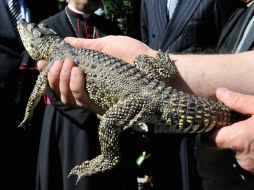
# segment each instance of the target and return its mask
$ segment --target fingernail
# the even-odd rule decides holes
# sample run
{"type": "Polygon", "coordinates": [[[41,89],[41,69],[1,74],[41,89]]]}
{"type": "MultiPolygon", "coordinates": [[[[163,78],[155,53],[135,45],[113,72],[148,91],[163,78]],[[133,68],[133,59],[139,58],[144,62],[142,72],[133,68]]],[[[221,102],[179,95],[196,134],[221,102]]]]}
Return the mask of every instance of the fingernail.
{"type": "Polygon", "coordinates": [[[64,37],[64,41],[69,44],[71,42],[71,38],[70,37],[66,37],[65,39],[64,37]]]}
{"type": "Polygon", "coordinates": [[[216,93],[218,97],[219,96],[221,97],[224,98],[228,95],[229,91],[227,88],[226,88],[220,87],[222,88],[218,88],[216,93]]]}
{"type": "Polygon", "coordinates": [[[73,75],[71,76],[73,80],[77,80],[78,78],[79,77],[75,74],[71,74],[73,75]]]}
{"type": "Polygon", "coordinates": [[[69,69],[68,67],[64,67],[64,65],[61,72],[64,74],[68,74],[70,70],[69,69]]]}
{"type": "Polygon", "coordinates": [[[71,38],[69,37],[65,37],[64,40],[67,41],[71,38]]]}

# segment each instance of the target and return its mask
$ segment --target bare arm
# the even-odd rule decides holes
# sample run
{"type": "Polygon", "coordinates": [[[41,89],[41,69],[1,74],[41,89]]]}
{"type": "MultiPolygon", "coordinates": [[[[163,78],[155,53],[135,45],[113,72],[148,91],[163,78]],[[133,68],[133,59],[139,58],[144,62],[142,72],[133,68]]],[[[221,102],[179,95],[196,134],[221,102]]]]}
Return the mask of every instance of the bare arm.
{"type": "Polygon", "coordinates": [[[206,55],[171,55],[171,59],[175,60],[175,65],[177,66],[179,74],[170,84],[176,88],[181,90],[188,91],[201,96],[209,98],[215,98],[215,92],[218,87],[226,87],[232,90],[240,92],[247,94],[254,94],[254,76],[253,72],[254,70],[254,51],[250,51],[243,53],[236,54],[206,55]]]}
{"type": "MultiPolygon", "coordinates": [[[[247,94],[254,94],[254,77],[253,73],[254,67],[254,51],[245,52],[245,53],[222,55],[176,55],[170,54],[170,56],[175,62],[179,75],[176,76],[174,80],[170,81],[169,84],[178,89],[186,92],[190,92],[208,98],[215,98],[215,90],[219,87],[226,87],[233,90],[247,94]]],[[[132,63],[137,55],[142,54],[146,54],[155,57],[157,51],[153,50],[141,42],[132,38],[123,36],[107,36],[107,37],[95,39],[89,39],[67,38],[66,41],[72,45],[79,48],[89,48],[98,50],[107,53],[131,63],[132,63]]],[[[74,69],[75,74],[70,75],[71,72],[64,75],[61,71],[62,66],[55,64],[49,76],[49,82],[52,89],[54,89],[56,95],[62,98],[62,101],[67,104],[81,106],[89,109],[91,103],[88,100],[88,98],[80,98],[85,96],[83,86],[79,81],[70,83],[68,86],[66,80],[67,82],[70,78],[73,81],[81,77],[81,72],[76,74],[76,69],[74,69]],[[75,89],[75,93],[70,94],[71,90],[66,89],[60,91],[59,86],[75,89]],[[61,85],[61,81],[63,81],[65,85],[61,85]],[[60,76],[55,73],[62,73],[60,76]],[[76,98],[70,97],[74,95],[76,98]],[[65,80],[66,75],[68,79],[65,80]]],[[[67,67],[69,70],[76,64],[72,63],[72,65],[67,67]]],[[[39,67],[42,67],[42,62],[39,62],[39,67]]],[[[66,61],[68,65],[70,61],[66,61]]]]}

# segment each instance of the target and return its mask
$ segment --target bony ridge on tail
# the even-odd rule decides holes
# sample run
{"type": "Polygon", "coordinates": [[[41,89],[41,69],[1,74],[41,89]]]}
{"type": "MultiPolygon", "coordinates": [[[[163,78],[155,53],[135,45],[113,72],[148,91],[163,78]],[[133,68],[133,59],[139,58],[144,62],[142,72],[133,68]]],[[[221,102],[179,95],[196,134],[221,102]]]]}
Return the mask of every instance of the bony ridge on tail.
{"type": "Polygon", "coordinates": [[[26,109],[24,119],[19,127],[24,127],[28,123],[32,116],[33,110],[48,86],[47,83],[47,75],[55,60],[63,59],[67,57],[74,60],[77,65],[86,75],[86,87],[90,99],[106,111],[100,123],[99,130],[99,137],[101,149],[101,154],[89,161],[85,161],[71,170],[70,175],[78,175],[77,182],[84,177],[93,175],[110,170],[116,166],[120,161],[119,135],[124,129],[132,126],[137,123],[152,123],[168,129],[174,133],[196,133],[207,132],[215,128],[219,128],[231,124],[232,112],[221,103],[178,91],[166,85],[163,80],[172,78],[176,73],[176,69],[168,55],[159,51],[155,59],[145,55],[138,55],[134,64],[129,64],[124,61],[101,52],[96,51],[89,49],[77,49],[65,43],[55,32],[43,25],[29,24],[24,21],[18,21],[18,28],[21,38],[26,49],[32,58],[36,60],[44,59],[50,62],[40,73],[30,97],[26,109]]]}

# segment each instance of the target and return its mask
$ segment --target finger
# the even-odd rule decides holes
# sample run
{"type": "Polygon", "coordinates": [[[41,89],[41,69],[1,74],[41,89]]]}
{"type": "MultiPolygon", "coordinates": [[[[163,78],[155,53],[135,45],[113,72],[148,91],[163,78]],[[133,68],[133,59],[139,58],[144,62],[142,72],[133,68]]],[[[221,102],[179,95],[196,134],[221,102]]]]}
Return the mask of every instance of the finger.
{"type": "Polygon", "coordinates": [[[85,88],[85,77],[83,73],[79,68],[75,67],[76,68],[73,68],[71,72],[70,85],[70,90],[71,90],[76,102],[76,105],[83,108],[88,109],[94,112],[102,115],[104,112],[100,107],[96,105],[91,101],[85,88]]]}
{"type": "Polygon", "coordinates": [[[49,62],[45,60],[41,60],[37,62],[37,67],[40,72],[48,63],[49,62]]]}
{"type": "Polygon", "coordinates": [[[71,71],[75,64],[72,60],[68,59],[65,59],[61,70],[60,76],[60,80],[59,87],[61,94],[61,100],[64,104],[71,105],[75,102],[73,97],[69,85],[70,87],[70,81],[71,71]]]}
{"type": "Polygon", "coordinates": [[[79,68],[75,67],[77,68],[73,68],[71,72],[70,85],[70,89],[74,98],[75,98],[76,104],[81,107],[86,108],[87,105],[86,104],[88,97],[86,93],[85,92],[85,80],[84,76],[82,72],[79,68]]]}
{"type": "Polygon", "coordinates": [[[57,61],[56,60],[49,71],[48,76],[48,80],[50,88],[54,91],[54,95],[59,98],[60,96],[59,84],[60,78],[60,73],[62,68],[63,62],[64,61],[58,60],[57,61]]]}
{"type": "Polygon", "coordinates": [[[249,119],[235,123],[234,124],[230,126],[224,127],[218,130],[213,134],[214,136],[215,141],[218,147],[222,149],[230,149],[236,152],[242,152],[244,148],[245,144],[245,140],[248,138],[249,132],[248,132],[249,127],[247,126],[252,126],[253,124],[253,118],[250,117],[249,119]]]}
{"type": "Polygon", "coordinates": [[[71,37],[67,37],[63,40],[66,40],[64,41],[74,47],[79,48],[86,48],[93,49],[99,51],[101,51],[100,38],[98,39],[91,39],[77,38],[71,37]]]}
{"type": "Polygon", "coordinates": [[[218,99],[219,100],[232,109],[236,111],[240,112],[244,114],[254,114],[254,97],[249,95],[245,95],[240,93],[229,90],[225,88],[218,88],[216,91],[216,95],[218,99]]]}
{"type": "Polygon", "coordinates": [[[250,156],[249,157],[245,155],[240,154],[236,154],[236,158],[239,165],[244,169],[252,173],[253,175],[254,173],[254,158],[250,156]]]}
{"type": "Polygon", "coordinates": [[[99,114],[96,114],[97,118],[100,120],[102,120],[103,116],[99,114]]]}

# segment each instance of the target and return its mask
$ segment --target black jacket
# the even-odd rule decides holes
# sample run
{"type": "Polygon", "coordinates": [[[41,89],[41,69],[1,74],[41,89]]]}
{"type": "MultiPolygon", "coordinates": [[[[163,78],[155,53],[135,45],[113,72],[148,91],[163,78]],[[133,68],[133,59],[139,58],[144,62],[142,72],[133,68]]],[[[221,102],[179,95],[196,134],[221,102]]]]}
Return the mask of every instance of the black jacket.
{"type": "MultiPolygon", "coordinates": [[[[32,61],[24,50],[24,47],[18,39],[17,35],[15,32],[9,16],[9,12],[5,4],[4,0],[1,0],[0,3],[0,59],[0,89],[7,86],[11,85],[14,79],[13,78],[17,71],[22,61],[31,64],[32,61]]],[[[37,22],[48,17],[58,12],[57,1],[46,0],[44,1],[38,1],[40,2],[32,1],[27,1],[28,7],[31,13],[32,22],[37,22]],[[37,11],[42,10],[44,11],[37,11]]]]}
{"type": "Polygon", "coordinates": [[[142,0],[141,9],[141,34],[142,40],[154,49],[161,49],[162,51],[177,52],[195,52],[215,48],[223,27],[232,13],[241,3],[237,0],[181,0],[174,13],[173,19],[168,22],[166,0],[142,0]]]}

